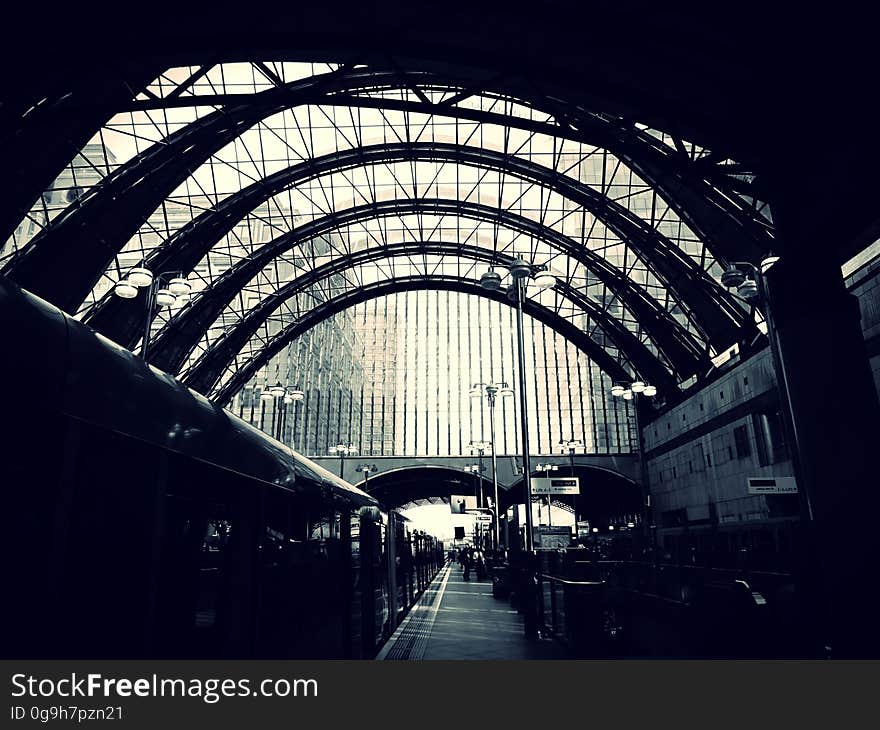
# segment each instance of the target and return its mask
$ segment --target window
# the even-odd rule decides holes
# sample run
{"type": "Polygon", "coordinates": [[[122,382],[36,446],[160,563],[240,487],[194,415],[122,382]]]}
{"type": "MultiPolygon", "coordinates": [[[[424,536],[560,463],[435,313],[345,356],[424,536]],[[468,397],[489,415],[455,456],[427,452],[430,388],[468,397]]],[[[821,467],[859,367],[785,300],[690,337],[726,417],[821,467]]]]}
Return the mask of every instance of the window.
{"type": "Polygon", "coordinates": [[[695,465],[695,471],[702,471],[704,468],[704,452],[702,443],[696,443],[692,449],[692,459],[695,465]]]}
{"type": "Polygon", "coordinates": [[[734,438],[737,457],[739,460],[750,456],[750,446],[747,427],[745,424],[734,428],[734,438]]]}
{"type": "Polygon", "coordinates": [[[757,413],[752,415],[753,424],[758,452],[759,465],[764,466],[788,459],[788,450],[783,431],[781,417],[778,411],[768,413],[757,413]]]}
{"type": "Polygon", "coordinates": [[[781,414],[777,411],[767,415],[766,420],[772,454],[773,463],[788,459],[788,451],[783,428],[781,414]]]}

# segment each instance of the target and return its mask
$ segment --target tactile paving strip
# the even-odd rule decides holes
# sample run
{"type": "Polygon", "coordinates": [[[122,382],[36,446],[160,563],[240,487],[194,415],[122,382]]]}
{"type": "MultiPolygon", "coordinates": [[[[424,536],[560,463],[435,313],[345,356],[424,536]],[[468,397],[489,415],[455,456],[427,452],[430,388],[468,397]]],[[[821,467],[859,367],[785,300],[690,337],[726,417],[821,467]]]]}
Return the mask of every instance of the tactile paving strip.
{"type": "Polygon", "coordinates": [[[430,637],[442,597],[442,588],[451,569],[447,566],[433,581],[410,611],[403,623],[395,634],[389,641],[390,646],[386,652],[378,657],[384,660],[418,660],[423,658],[428,641],[430,637]]]}

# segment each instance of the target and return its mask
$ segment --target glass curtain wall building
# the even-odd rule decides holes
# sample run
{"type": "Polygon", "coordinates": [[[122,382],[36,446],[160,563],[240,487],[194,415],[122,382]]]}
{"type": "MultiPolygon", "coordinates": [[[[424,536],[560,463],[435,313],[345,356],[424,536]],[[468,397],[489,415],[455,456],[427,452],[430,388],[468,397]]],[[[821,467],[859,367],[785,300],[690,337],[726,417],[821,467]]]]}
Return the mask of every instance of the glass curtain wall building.
{"type": "MultiPolygon", "coordinates": [[[[471,295],[445,291],[404,292],[374,299],[333,317],[294,341],[251,380],[232,400],[232,411],[269,433],[279,434],[275,413],[282,407],[278,400],[260,401],[260,393],[277,382],[304,389],[304,400],[288,407],[282,440],[305,455],[325,455],[329,447],[341,442],[354,444],[361,455],[467,456],[471,441],[488,441],[490,430],[486,400],[470,398],[468,391],[475,382],[518,382],[514,313],[510,307],[471,295]]],[[[553,453],[561,440],[580,439],[588,453],[627,453],[631,447],[625,403],[610,397],[611,380],[581,351],[549,327],[527,317],[525,327],[528,396],[530,407],[530,443],[540,453],[553,453]]],[[[520,448],[520,423],[516,408],[517,399],[499,399],[496,408],[496,440],[499,454],[517,454],[520,448]]]]}

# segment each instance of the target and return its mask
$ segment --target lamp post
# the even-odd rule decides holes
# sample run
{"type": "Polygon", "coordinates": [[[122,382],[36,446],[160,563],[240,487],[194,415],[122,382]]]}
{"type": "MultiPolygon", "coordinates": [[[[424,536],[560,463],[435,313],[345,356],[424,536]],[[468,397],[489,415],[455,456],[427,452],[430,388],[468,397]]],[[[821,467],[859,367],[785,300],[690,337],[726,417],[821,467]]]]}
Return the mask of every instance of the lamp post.
{"type": "Polygon", "coordinates": [[[364,491],[369,493],[369,477],[370,473],[376,473],[378,470],[375,464],[369,463],[361,463],[356,468],[356,472],[364,474],[364,491]]]}
{"type": "MultiPolygon", "coordinates": [[[[525,550],[531,553],[533,549],[533,530],[531,508],[532,497],[530,475],[531,471],[529,452],[528,427],[528,414],[526,394],[525,367],[525,349],[523,327],[523,301],[526,295],[526,290],[530,278],[539,289],[553,288],[556,282],[556,277],[541,267],[535,267],[521,258],[517,258],[506,268],[514,281],[507,291],[507,296],[516,306],[518,365],[518,376],[520,396],[520,417],[521,421],[524,486],[524,494],[526,509],[526,530],[525,550]]],[[[484,289],[497,290],[501,289],[501,277],[494,269],[481,275],[480,284],[484,289]]]]}
{"type": "Polygon", "coordinates": [[[497,459],[494,410],[497,395],[504,397],[513,397],[513,390],[505,380],[493,384],[479,383],[474,384],[469,392],[471,398],[481,398],[485,392],[489,408],[490,430],[490,442],[491,450],[494,509],[493,513],[494,531],[494,547],[497,551],[500,544],[500,517],[498,513],[499,507],[499,499],[497,473],[497,459]]]}
{"type": "Polygon", "coordinates": [[[748,262],[731,262],[721,276],[721,283],[728,288],[736,288],[738,296],[750,304],[763,303],[763,313],[767,327],[767,332],[779,393],[783,423],[791,448],[791,456],[803,512],[810,523],[813,519],[813,510],[810,493],[802,479],[798,430],[791,407],[788,383],[780,352],[770,304],[770,297],[765,274],[780,257],[774,256],[767,256],[758,267],[748,262]]]}
{"type": "MultiPolygon", "coordinates": [[[[535,468],[538,471],[544,471],[545,478],[548,477],[551,471],[557,471],[559,468],[557,464],[547,463],[542,464],[537,464],[535,468]]],[[[548,493],[547,498],[548,526],[552,526],[551,503],[552,495],[548,493]]],[[[540,520],[540,512],[539,514],[539,522],[540,520]]]]}
{"type": "Polygon", "coordinates": [[[469,445],[469,450],[471,455],[478,454],[478,463],[477,468],[480,476],[480,480],[478,486],[477,501],[478,499],[477,507],[481,509],[483,508],[482,474],[484,470],[483,463],[482,464],[483,455],[490,445],[489,443],[481,441],[476,443],[472,441],[469,445]]]}
{"type": "MultiPolygon", "coordinates": [[[[560,452],[569,454],[570,475],[574,478],[575,474],[574,455],[578,449],[582,449],[584,446],[583,442],[579,439],[571,439],[567,440],[559,440],[560,452]]],[[[575,508],[577,503],[575,498],[575,508]]],[[[577,514],[575,518],[577,521],[577,514]]]]}
{"type": "Polygon", "coordinates": [[[344,461],[346,455],[353,455],[357,453],[357,448],[352,444],[345,445],[341,443],[335,446],[331,446],[328,450],[331,454],[338,454],[340,458],[340,470],[339,475],[343,479],[344,461]]]}
{"type": "Polygon", "coordinates": [[[146,289],[146,298],[145,323],[141,349],[141,356],[146,364],[147,360],[150,332],[155,308],[169,307],[178,304],[182,305],[189,301],[192,287],[181,271],[166,271],[155,275],[146,267],[134,267],[128,273],[126,278],[116,283],[113,290],[114,294],[124,299],[134,299],[141,288],[146,289]]]}
{"type": "Polygon", "coordinates": [[[637,445],[639,456],[641,490],[643,534],[653,551],[656,541],[656,526],[652,527],[652,521],[650,506],[650,496],[648,491],[647,472],[643,441],[643,436],[640,424],[638,401],[640,397],[651,398],[656,395],[656,387],[637,380],[628,385],[616,384],[611,388],[611,394],[616,398],[622,398],[626,401],[633,401],[633,409],[635,416],[635,426],[637,434],[637,445]]]}
{"type": "Polygon", "coordinates": [[[805,473],[801,460],[801,451],[799,431],[792,407],[788,378],[783,362],[773,316],[769,289],[765,274],[778,261],[779,257],[771,255],[761,261],[759,266],[746,262],[732,262],[722,274],[721,283],[728,288],[735,288],[738,296],[751,305],[762,304],[778,391],[783,428],[790,447],[790,453],[800,506],[801,519],[805,524],[805,547],[801,570],[807,601],[808,621],[813,640],[819,648],[825,646],[831,631],[829,625],[829,612],[825,574],[818,556],[818,537],[815,533],[814,514],[809,473],[805,473]]]}
{"type": "Polygon", "coordinates": [[[267,402],[274,401],[273,418],[275,418],[273,436],[279,441],[283,443],[287,417],[287,405],[304,400],[304,392],[298,388],[290,388],[281,384],[279,381],[273,387],[264,386],[260,399],[267,402]]]}
{"type": "MultiPolygon", "coordinates": [[[[466,465],[464,468],[466,472],[474,474],[474,494],[478,502],[477,509],[481,509],[480,503],[481,489],[480,483],[481,477],[481,473],[483,468],[481,463],[466,465]]],[[[479,522],[475,520],[474,531],[474,537],[476,543],[477,541],[477,533],[479,522]]]]}

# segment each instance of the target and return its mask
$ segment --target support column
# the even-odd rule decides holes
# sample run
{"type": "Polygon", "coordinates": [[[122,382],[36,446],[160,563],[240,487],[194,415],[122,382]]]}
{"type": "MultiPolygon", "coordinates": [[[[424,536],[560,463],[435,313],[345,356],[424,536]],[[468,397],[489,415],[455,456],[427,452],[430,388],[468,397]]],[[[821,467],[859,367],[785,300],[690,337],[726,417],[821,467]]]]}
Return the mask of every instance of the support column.
{"type": "Polygon", "coordinates": [[[839,266],[830,253],[831,245],[797,248],[789,238],[786,255],[766,274],[783,373],[781,388],[787,389],[797,449],[799,488],[804,546],[811,549],[801,570],[816,613],[811,618],[816,636],[812,650],[822,652],[829,645],[832,658],[880,656],[880,632],[876,618],[878,600],[875,522],[880,514],[877,461],[880,444],[880,409],[861,328],[858,300],[845,290],[839,266]]]}

